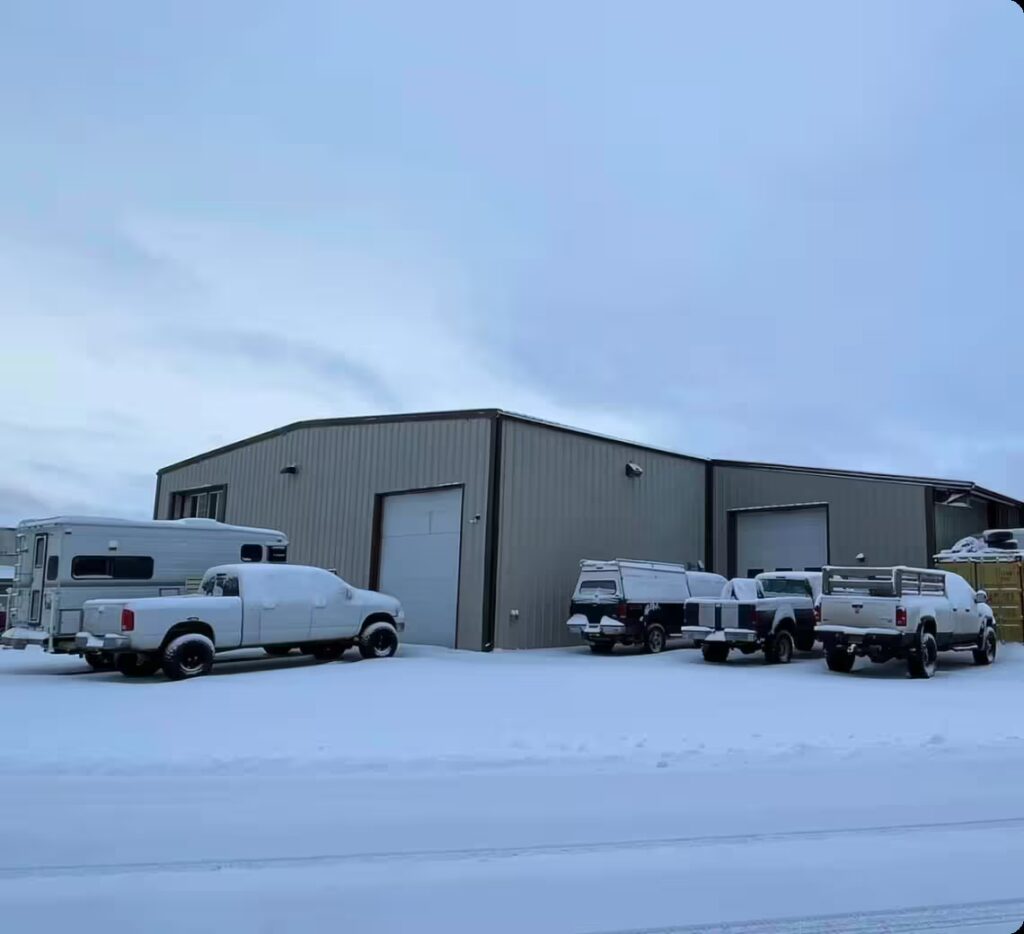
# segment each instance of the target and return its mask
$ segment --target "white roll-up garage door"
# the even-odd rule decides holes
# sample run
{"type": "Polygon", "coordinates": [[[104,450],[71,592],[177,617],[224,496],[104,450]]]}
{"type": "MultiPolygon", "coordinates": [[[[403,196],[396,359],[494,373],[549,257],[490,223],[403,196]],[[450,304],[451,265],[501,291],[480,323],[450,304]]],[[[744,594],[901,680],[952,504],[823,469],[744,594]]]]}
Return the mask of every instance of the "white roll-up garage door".
{"type": "Polygon", "coordinates": [[[406,615],[406,630],[402,640],[406,642],[454,647],[456,643],[462,501],[462,489],[454,488],[426,492],[390,495],[384,498],[381,528],[379,590],[401,599],[406,615]]]}
{"type": "Polygon", "coordinates": [[[762,571],[777,570],[817,570],[828,562],[828,534],[827,507],[779,509],[735,513],[736,557],[735,573],[740,576],[751,576],[762,571]]]}

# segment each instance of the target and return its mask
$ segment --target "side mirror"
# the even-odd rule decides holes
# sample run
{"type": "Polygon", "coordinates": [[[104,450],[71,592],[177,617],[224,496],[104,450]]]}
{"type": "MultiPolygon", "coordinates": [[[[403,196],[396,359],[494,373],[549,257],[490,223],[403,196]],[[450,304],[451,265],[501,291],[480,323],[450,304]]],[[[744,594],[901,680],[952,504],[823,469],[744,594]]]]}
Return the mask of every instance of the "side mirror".
{"type": "Polygon", "coordinates": [[[974,601],[979,604],[988,602],[988,593],[984,590],[980,590],[975,593],[974,601]]]}

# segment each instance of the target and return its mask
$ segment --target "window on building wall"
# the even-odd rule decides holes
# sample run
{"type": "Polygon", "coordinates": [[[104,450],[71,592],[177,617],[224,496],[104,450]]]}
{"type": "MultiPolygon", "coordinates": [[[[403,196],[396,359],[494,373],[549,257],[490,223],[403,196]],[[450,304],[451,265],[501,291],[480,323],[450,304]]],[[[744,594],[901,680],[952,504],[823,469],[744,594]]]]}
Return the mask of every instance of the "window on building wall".
{"type": "Polygon", "coordinates": [[[224,522],[224,511],[226,495],[226,486],[220,486],[191,490],[187,490],[174,492],[171,497],[171,518],[175,519],[188,518],[209,518],[224,522]]]}

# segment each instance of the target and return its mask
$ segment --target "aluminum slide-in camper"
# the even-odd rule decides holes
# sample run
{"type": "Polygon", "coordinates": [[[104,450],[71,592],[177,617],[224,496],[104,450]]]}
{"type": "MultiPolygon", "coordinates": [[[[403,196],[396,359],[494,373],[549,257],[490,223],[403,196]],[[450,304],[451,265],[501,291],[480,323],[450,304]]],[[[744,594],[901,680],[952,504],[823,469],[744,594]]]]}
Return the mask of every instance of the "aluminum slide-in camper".
{"type": "MultiPolygon", "coordinates": [[[[228,525],[205,517],[170,520],[131,520],[89,517],[58,517],[20,522],[17,531],[17,563],[6,628],[0,638],[2,647],[20,649],[33,644],[53,653],[74,652],[74,638],[81,628],[83,603],[98,598],[135,598],[179,595],[195,591],[207,569],[231,562],[287,562],[288,538],[280,531],[228,525]]],[[[95,667],[106,667],[102,658],[86,658],[95,667]]]]}

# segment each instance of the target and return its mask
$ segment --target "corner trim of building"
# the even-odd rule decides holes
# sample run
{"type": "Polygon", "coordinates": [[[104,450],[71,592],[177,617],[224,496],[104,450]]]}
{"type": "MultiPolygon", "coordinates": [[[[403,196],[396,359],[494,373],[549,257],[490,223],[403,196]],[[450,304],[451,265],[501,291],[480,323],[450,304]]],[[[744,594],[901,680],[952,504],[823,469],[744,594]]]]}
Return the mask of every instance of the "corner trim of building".
{"type": "Polygon", "coordinates": [[[484,559],[485,563],[485,574],[483,591],[481,651],[491,652],[495,646],[497,614],[497,580],[498,566],[500,495],[503,421],[500,412],[492,415],[489,473],[486,538],[484,559]]]}
{"type": "Polygon", "coordinates": [[[935,514],[936,510],[936,491],[933,486],[924,487],[925,507],[926,512],[925,519],[926,560],[925,567],[934,567],[934,556],[937,550],[935,514]]]}
{"type": "Polygon", "coordinates": [[[156,476],[156,482],[154,494],[153,511],[153,519],[155,520],[159,519],[159,510],[161,487],[162,476],[159,472],[156,476]]]}
{"type": "Polygon", "coordinates": [[[704,563],[706,571],[714,571],[715,521],[715,468],[713,462],[707,462],[705,466],[704,544],[704,563]]]}

